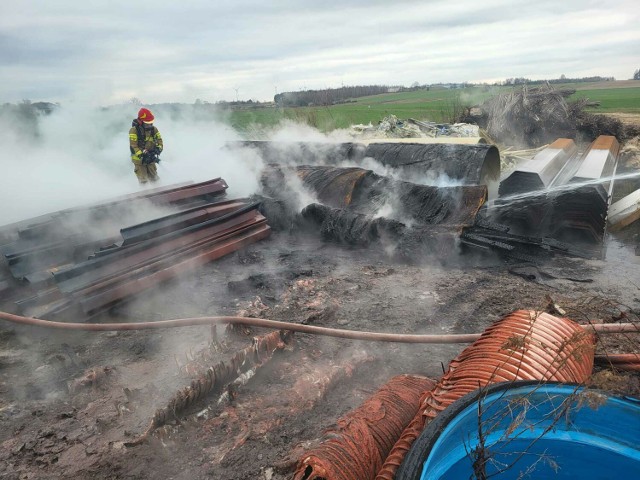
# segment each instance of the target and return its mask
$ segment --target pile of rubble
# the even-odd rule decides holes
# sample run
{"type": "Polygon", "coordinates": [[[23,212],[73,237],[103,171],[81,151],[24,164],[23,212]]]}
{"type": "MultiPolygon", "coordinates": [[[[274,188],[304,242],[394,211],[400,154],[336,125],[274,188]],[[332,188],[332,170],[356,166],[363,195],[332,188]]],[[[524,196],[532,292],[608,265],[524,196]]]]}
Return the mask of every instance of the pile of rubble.
{"type": "Polygon", "coordinates": [[[469,231],[463,237],[463,242],[470,246],[503,250],[506,254],[531,260],[531,248],[543,246],[548,249],[586,257],[602,257],[607,224],[607,216],[612,195],[620,148],[616,138],[602,135],[581,156],[575,143],[569,139],[559,139],[536,154],[534,158],[520,165],[499,184],[500,197],[489,204],[483,213],[483,219],[489,222],[469,231]]]}
{"type": "Polygon", "coordinates": [[[370,139],[381,139],[385,138],[394,139],[412,138],[414,139],[427,138],[471,138],[476,139],[476,143],[480,141],[480,131],[477,125],[465,123],[457,123],[453,124],[422,121],[411,118],[404,120],[399,119],[394,115],[389,115],[385,117],[375,126],[370,123],[366,125],[361,124],[351,125],[349,133],[353,138],[360,141],[370,139]]]}
{"type": "Polygon", "coordinates": [[[525,85],[521,88],[503,92],[489,99],[477,108],[471,109],[463,119],[477,124],[486,131],[490,138],[501,145],[507,145],[522,148],[536,148],[549,143],[558,137],[575,138],[581,135],[591,141],[600,135],[610,135],[622,139],[626,138],[625,126],[618,120],[604,115],[595,115],[584,111],[584,107],[597,105],[587,99],[582,99],[572,102],[567,102],[567,98],[576,90],[556,89],[547,84],[542,86],[532,88],[525,85]]]}

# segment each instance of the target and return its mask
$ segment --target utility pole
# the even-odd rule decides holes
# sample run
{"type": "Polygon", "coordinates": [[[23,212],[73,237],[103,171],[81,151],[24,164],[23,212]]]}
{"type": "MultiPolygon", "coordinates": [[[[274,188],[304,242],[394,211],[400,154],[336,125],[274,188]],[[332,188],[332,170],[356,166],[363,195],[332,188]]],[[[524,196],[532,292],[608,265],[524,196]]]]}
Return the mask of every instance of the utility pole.
{"type": "Polygon", "coordinates": [[[234,89],[236,93],[236,103],[238,103],[239,99],[238,95],[239,87],[238,88],[234,88],[234,89]]]}

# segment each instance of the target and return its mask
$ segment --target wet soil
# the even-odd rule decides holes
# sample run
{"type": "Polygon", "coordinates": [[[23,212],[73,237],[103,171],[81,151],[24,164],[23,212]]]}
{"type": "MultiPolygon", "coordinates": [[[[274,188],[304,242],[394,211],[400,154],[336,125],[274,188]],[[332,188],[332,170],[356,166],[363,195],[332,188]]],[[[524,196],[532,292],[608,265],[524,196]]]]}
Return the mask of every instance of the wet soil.
{"type": "MultiPolygon", "coordinates": [[[[0,479],[80,478],[265,479],[291,478],[291,466],[305,446],[313,443],[343,414],[356,407],[392,376],[405,372],[437,378],[464,345],[424,345],[376,344],[297,334],[291,344],[279,351],[244,385],[238,385],[223,398],[220,392],[207,396],[136,448],[123,445],[144,432],[155,410],[163,407],[178,390],[189,385],[202,369],[226,359],[266,331],[218,327],[216,338],[209,327],[114,333],[72,333],[0,326],[0,479]]],[[[560,259],[532,271],[527,265],[508,264],[497,258],[458,257],[444,265],[432,257],[412,265],[391,260],[374,249],[352,249],[281,233],[145,294],[94,321],[144,321],[196,316],[237,314],[331,327],[400,333],[478,333],[505,314],[524,308],[545,309],[550,297],[577,321],[635,321],[640,310],[640,263],[630,246],[612,240],[606,261],[560,259]]],[[[639,394],[638,376],[603,373],[595,377],[596,385],[621,393],[639,394]]],[[[640,335],[602,337],[597,352],[639,352],[640,335]]]]}

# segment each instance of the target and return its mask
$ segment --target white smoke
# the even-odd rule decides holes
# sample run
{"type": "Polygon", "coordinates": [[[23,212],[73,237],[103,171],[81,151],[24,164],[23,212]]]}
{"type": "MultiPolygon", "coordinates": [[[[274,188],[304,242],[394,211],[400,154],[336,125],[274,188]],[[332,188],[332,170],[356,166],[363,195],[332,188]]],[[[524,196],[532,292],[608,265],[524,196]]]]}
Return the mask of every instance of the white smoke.
{"type": "MultiPolygon", "coordinates": [[[[137,115],[138,106],[128,105],[99,109],[76,105],[66,105],[47,115],[39,115],[31,121],[6,110],[0,116],[0,221],[1,225],[59,210],[103,201],[142,190],[135,176],[130,158],[128,134],[132,119],[137,115]]],[[[156,118],[155,124],[163,137],[165,147],[158,170],[161,181],[152,187],[165,186],[186,181],[198,182],[218,177],[224,178],[229,185],[228,194],[238,197],[257,192],[262,164],[261,159],[251,151],[234,152],[220,148],[228,141],[239,139],[238,135],[223,123],[216,114],[200,115],[187,105],[179,108],[164,107],[154,111],[156,118]]]]}

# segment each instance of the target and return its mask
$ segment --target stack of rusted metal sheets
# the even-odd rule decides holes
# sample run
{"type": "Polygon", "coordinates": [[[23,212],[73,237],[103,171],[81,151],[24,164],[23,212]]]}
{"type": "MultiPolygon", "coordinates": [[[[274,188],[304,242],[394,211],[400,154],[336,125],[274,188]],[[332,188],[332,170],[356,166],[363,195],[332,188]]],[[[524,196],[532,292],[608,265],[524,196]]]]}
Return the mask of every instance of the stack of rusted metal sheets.
{"type": "Polygon", "coordinates": [[[7,289],[14,301],[15,310],[26,315],[53,318],[62,314],[87,318],[109,309],[117,303],[197,266],[225,255],[268,236],[271,230],[258,210],[259,204],[242,200],[221,200],[228,186],[221,178],[206,182],[161,189],[90,207],[67,210],[3,228],[5,242],[0,247],[6,268],[2,269],[7,289]]]}

